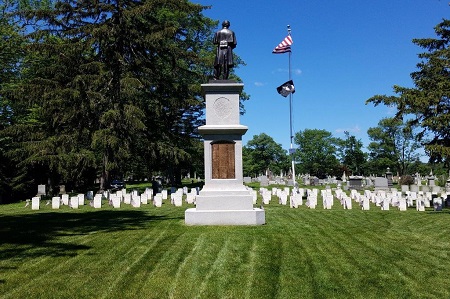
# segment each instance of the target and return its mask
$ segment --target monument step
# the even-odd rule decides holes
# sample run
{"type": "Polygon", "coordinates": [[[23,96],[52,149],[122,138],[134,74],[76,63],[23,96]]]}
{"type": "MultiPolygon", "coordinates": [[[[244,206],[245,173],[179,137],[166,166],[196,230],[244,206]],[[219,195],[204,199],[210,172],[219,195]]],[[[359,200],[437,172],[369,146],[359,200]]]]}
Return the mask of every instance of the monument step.
{"type": "Polygon", "coordinates": [[[230,194],[232,195],[210,195],[212,196],[198,195],[196,198],[196,206],[197,210],[253,210],[253,199],[252,195],[236,195],[230,194]]]}

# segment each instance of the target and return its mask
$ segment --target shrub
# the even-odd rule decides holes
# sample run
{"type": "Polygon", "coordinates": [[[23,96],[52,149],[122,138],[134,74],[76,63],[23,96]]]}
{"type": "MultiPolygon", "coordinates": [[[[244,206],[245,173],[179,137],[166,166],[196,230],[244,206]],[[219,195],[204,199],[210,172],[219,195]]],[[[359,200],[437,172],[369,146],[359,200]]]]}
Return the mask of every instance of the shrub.
{"type": "Polygon", "coordinates": [[[415,182],[414,178],[410,175],[402,175],[399,181],[400,186],[401,185],[411,185],[415,183],[415,182]]]}

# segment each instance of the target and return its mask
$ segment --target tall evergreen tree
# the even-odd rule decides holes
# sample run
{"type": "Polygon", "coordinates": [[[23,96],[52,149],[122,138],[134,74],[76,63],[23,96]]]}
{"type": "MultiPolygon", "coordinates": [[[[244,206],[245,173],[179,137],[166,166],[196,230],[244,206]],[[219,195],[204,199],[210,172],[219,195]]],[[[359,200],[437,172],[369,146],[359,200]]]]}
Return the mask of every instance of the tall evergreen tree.
{"type": "Polygon", "coordinates": [[[111,176],[123,176],[135,163],[129,163],[132,159],[144,164],[149,174],[154,170],[166,168],[178,169],[192,159],[192,149],[197,146],[192,137],[198,137],[196,129],[204,120],[202,116],[204,105],[200,92],[200,83],[205,83],[212,70],[212,30],[218,23],[201,15],[204,7],[185,0],[109,0],[95,1],[79,0],[75,1],[58,1],[45,8],[22,6],[28,9],[17,10],[17,15],[33,25],[30,29],[28,55],[23,64],[27,67],[21,84],[10,97],[21,108],[14,112],[21,115],[21,121],[8,130],[8,134],[14,138],[16,147],[10,153],[25,165],[38,165],[43,177],[83,183],[98,175],[102,178],[101,189],[105,189],[111,176]]]}
{"type": "Polygon", "coordinates": [[[413,43],[428,51],[418,55],[421,60],[417,65],[418,71],[411,74],[415,87],[409,88],[394,86],[394,91],[398,96],[378,95],[366,100],[376,105],[381,104],[397,107],[397,118],[408,120],[409,126],[417,126],[421,128],[421,132],[418,135],[418,139],[424,143],[426,152],[429,154],[431,162],[446,162],[448,167],[450,166],[450,98],[450,20],[445,19],[435,27],[437,38],[432,38],[414,39],[413,43]]]}
{"type": "Polygon", "coordinates": [[[13,161],[7,156],[7,152],[12,144],[12,140],[7,135],[3,134],[4,130],[14,123],[13,104],[6,95],[8,88],[14,88],[20,77],[20,63],[23,57],[23,53],[22,49],[24,41],[21,29],[14,21],[10,12],[13,7],[11,1],[6,1],[0,5],[0,203],[11,200],[13,194],[12,181],[15,169],[13,161]]]}

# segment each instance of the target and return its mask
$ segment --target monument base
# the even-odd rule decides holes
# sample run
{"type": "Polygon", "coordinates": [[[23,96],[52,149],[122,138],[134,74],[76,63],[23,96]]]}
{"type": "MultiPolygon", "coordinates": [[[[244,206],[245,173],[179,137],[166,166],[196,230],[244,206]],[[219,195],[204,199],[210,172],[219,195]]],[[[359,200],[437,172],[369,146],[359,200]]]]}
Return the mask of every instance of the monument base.
{"type": "Polygon", "coordinates": [[[190,208],[185,211],[185,224],[188,225],[261,225],[265,224],[265,211],[262,209],[255,208],[251,210],[198,210],[195,208],[190,208]]]}

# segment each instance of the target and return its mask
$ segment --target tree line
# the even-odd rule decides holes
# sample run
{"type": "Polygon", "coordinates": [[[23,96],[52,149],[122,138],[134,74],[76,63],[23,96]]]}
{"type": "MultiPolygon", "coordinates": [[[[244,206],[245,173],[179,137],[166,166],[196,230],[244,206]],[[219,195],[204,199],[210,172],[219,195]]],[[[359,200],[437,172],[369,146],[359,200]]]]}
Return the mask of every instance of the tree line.
{"type": "MultiPolygon", "coordinates": [[[[86,188],[99,178],[100,189],[106,189],[110,180],[123,177],[146,178],[159,174],[178,181],[182,172],[203,171],[203,151],[197,127],[204,123],[204,100],[201,95],[200,85],[212,77],[213,54],[212,37],[218,22],[204,16],[203,11],[209,8],[183,0],[111,0],[43,1],[4,1],[0,6],[0,160],[0,197],[3,201],[35,194],[37,184],[48,184],[52,192],[60,184],[65,184],[68,190],[86,188]]],[[[237,65],[244,63],[237,56],[235,61],[237,65]]],[[[244,93],[240,100],[245,101],[249,97],[244,93]]],[[[233,79],[240,81],[233,73],[233,79]]]]}
{"type": "Polygon", "coordinates": [[[254,136],[243,149],[243,157],[244,175],[254,177],[270,173],[274,175],[291,174],[291,158],[295,160],[296,174],[308,174],[322,178],[329,176],[341,177],[343,173],[347,175],[383,175],[389,166],[391,171],[400,175],[429,172],[431,167],[441,169],[442,165],[429,165],[420,161],[419,144],[413,135],[404,131],[404,124],[392,118],[381,119],[377,127],[369,128],[368,134],[371,141],[365,150],[362,141],[346,131],[344,138],[334,137],[331,132],[321,129],[307,129],[295,133],[294,140],[296,150],[292,157],[288,155],[287,151],[271,137],[264,133],[254,136]]]}

